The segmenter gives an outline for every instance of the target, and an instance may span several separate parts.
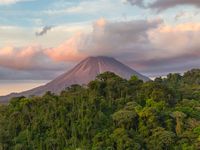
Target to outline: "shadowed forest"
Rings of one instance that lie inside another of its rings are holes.
[[[8,105],[0,105],[0,150],[70,150],[163,150],[200,150],[200,70],[194,69],[187,72],[183,75],[177,74],[170,74],[165,78],[157,78],[153,81],[144,82],[140,80],[135,76],[132,76],[130,80],[125,80],[110,72],[106,72],[97,76],[95,80],[90,82],[87,86],[74,85],[64,90],[59,96],[48,92],[43,97],[37,97],[33,96],[29,98],[21,97],[13,98]]]

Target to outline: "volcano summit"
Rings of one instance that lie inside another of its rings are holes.
[[[123,78],[128,79],[133,75],[135,75],[140,79],[144,81],[146,81],[150,80],[149,78],[144,76],[127,66],[115,59],[111,57],[99,56],[95,57],[89,57],[85,59],[75,66],[74,68],[63,74],[58,77],[45,85],[26,91],[19,93],[12,93],[8,95],[0,97],[0,103],[6,103],[10,98],[15,97],[24,96],[28,97],[33,95],[38,96],[42,95],[48,91],[58,94],[67,87],[68,87],[74,84],[80,84],[78,85],[86,84],[93,80],[94,80],[97,75],[105,72],[108,71],[112,72],[118,75]]]

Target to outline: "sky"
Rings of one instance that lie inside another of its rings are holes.
[[[67,71],[83,59],[89,56],[111,56],[128,65],[137,71],[147,76],[152,77],[163,76],[171,72],[177,72],[182,73],[190,69],[200,67],[200,0],[0,0],[0,95],[26,90],[28,88],[35,87],[55,78],[62,73]]]

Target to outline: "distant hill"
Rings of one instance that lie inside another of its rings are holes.
[[[115,59],[111,57],[99,56],[97,57],[89,57],[85,59],[75,66],[74,68],[67,72],[61,75],[55,79],[43,86],[38,87],[30,90],[19,93],[13,93],[6,96],[4,96],[0,97],[0,102],[3,103],[7,103],[10,98],[14,97],[25,96],[27,97],[33,95],[39,96],[44,94],[45,92],[50,91],[57,94],[59,93],[67,87],[68,87],[74,84],[80,84],[78,85],[86,84],[93,80],[94,80],[97,75],[102,73],[108,71],[112,72],[122,77],[122,78],[129,79],[132,75],[136,75],[140,80],[146,81],[150,80],[148,77],[144,76],[127,66]]]

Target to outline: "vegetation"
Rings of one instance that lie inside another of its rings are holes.
[[[169,74],[166,79],[159,78],[145,83],[134,76],[129,80],[125,80],[110,72],[98,75],[96,80],[90,82],[86,88],[78,85],[73,85],[62,92],[59,96],[48,92],[44,96],[27,98],[23,97],[13,98],[9,104],[0,106],[0,150],[8,150],[12,149],[17,150],[88,150],[196,150],[200,149],[200,70],[194,69],[182,75],[176,74]]]

